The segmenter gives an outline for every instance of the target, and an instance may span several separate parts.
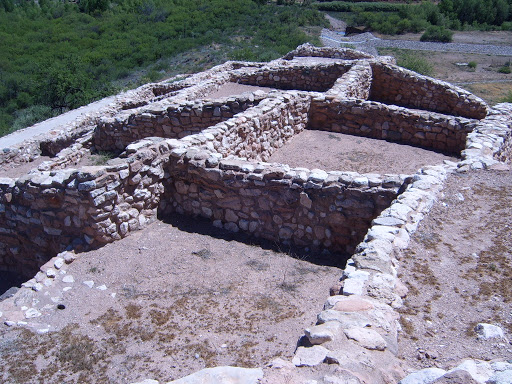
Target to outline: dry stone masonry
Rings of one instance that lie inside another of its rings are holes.
[[[207,218],[214,226],[314,251],[330,253],[340,264],[346,262],[343,274],[318,316],[316,324],[306,329],[292,362],[275,359],[265,371],[215,367],[216,374],[256,383],[274,383],[294,376],[297,383],[317,383],[306,368],[326,363],[338,365],[337,377],[325,376],[321,382],[396,383],[406,375],[398,358],[399,308],[407,291],[397,278],[396,249],[406,248],[421,219],[427,214],[449,173],[492,167],[511,158],[512,104],[501,104],[492,109],[476,96],[452,85],[399,68],[390,57],[376,57],[348,49],[322,48],[304,44],[281,59],[268,63],[229,62],[202,73],[157,84],[149,84],[121,95],[107,108],[49,136],[32,140],[24,152],[17,148],[5,150],[1,161],[27,161],[44,152],[54,157],[20,178],[0,178],[0,268],[34,276],[21,289],[39,291],[52,283],[58,269],[75,258],[75,252],[91,249],[122,238],[155,220],[177,213]],[[460,161],[424,167],[414,174],[360,174],[343,170],[329,172],[266,162],[270,155],[303,129],[325,130],[392,141],[460,155]],[[111,151],[120,155],[105,165],[72,169],[73,163],[92,150]],[[215,99],[208,96],[230,83],[271,88]],[[4,313],[2,321],[11,326],[25,325],[40,311],[34,307],[22,313],[23,321]],[[402,383],[418,382],[415,377],[440,377],[451,372],[439,370],[409,375]],[[176,381],[185,383],[213,375],[210,370]],[[489,377],[507,372],[507,366],[490,366]]]

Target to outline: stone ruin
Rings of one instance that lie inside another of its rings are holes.
[[[379,383],[398,381],[397,337],[399,330],[397,308],[401,307],[405,289],[397,279],[398,262],[393,255],[394,248],[406,248],[411,234],[432,205],[448,173],[488,168],[511,157],[512,104],[501,104],[490,109],[483,100],[462,89],[396,66],[392,57],[376,57],[349,49],[317,48],[304,44],[280,59],[268,63],[230,62],[188,77],[146,85],[117,97],[111,105],[41,137],[36,137],[15,148],[4,149],[0,161],[13,164],[30,161],[42,154],[52,158],[20,178],[0,178],[0,269],[21,273],[30,278],[45,264],[53,263],[56,255],[66,251],[83,252],[123,238],[153,221],[176,213],[207,218],[214,226],[314,252],[325,252],[345,266],[339,285],[318,316],[318,324],[305,331],[307,342],[296,350],[293,366],[309,366],[326,362],[340,364],[359,378],[372,377]],[[402,143],[460,156],[460,161],[425,166],[414,174],[360,174],[353,172],[298,168],[266,161],[274,151],[304,129],[331,131]],[[71,167],[92,150],[116,153],[104,166]],[[210,97],[230,83],[244,85],[248,92],[224,97]],[[348,341],[343,351],[328,349],[341,331]],[[44,290],[42,283],[34,278],[23,284],[23,289]]]

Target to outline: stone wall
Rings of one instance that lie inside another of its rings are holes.
[[[205,217],[212,220],[214,224],[235,232],[242,231],[258,237],[301,247],[326,248],[334,252],[349,253],[363,237],[370,223],[396,196],[404,181],[396,176],[381,177],[374,175],[360,175],[352,173],[333,172],[327,173],[321,170],[291,169],[285,165],[249,162],[239,159],[223,159],[214,164],[207,161],[212,155],[206,152],[191,151],[185,148],[172,152],[166,171],[171,177],[165,181],[161,205],[161,215],[165,216],[174,212]]]
[[[163,165],[166,160],[163,155],[169,151],[169,145],[160,139],[140,143],[136,146],[137,150],[130,158],[118,160],[118,164],[99,167],[85,167],[79,170],[72,169],[54,172],[42,172],[17,179],[0,178],[0,265],[3,270],[17,271],[24,274],[29,274],[58,252],[72,248],[79,251],[91,249],[126,236],[130,232],[144,226],[146,222],[156,218],[156,211],[162,191]]]
[[[276,148],[280,148],[288,140],[296,134],[304,130],[307,124],[311,101],[310,96],[302,92],[294,91],[287,92],[274,92],[269,94],[266,99],[256,106],[238,115],[233,118],[204,131],[204,135],[193,136],[188,138],[190,143],[194,142],[201,148],[216,152],[222,157],[235,156],[255,160],[265,160],[269,158]]]
[[[317,57],[339,59],[353,60],[362,59],[371,59],[375,56],[358,51],[352,49],[344,48],[339,49],[330,47],[316,47],[308,43],[299,46],[294,50],[282,57],[286,60],[291,60],[296,57]]]
[[[105,150],[122,151],[127,145],[141,139],[148,137],[181,138],[199,132],[205,128],[228,119],[241,112],[258,104],[264,97],[263,93],[257,92],[240,96],[236,98],[227,98],[220,100],[208,102],[184,102],[179,104],[159,102],[138,109],[127,111],[113,118],[102,119],[95,130],[94,139],[95,147],[99,150]]]
[[[326,92],[326,96],[333,96],[338,99],[359,99],[366,100],[369,98],[372,80],[372,70],[368,61],[361,61],[354,65],[353,65],[351,69],[340,77],[335,83],[331,89]]]
[[[233,75],[231,81],[243,84],[266,87],[288,90],[296,90],[324,92],[331,88],[339,77],[348,71],[353,64],[349,62],[337,62],[337,63],[306,65],[295,64],[297,65],[265,67],[257,70],[242,72],[237,76]]]
[[[383,104],[378,102],[357,100],[338,100],[325,96],[318,96],[313,99],[310,113],[309,128],[362,136],[415,145],[421,147],[451,153],[458,153],[465,148],[466,136],[471,131],[475,124],[474,120],[418,110],[413,110],[396,106]]]
[[[372,61],[373,78],[370,97],[371,100],[412,108],[422,109],[452,115],[478,119],[484,118],[487,113],[487,106],[484,101],[469,92],[448,83],[418,74],[414,72],[395,65],[380,63],[376,61]]]

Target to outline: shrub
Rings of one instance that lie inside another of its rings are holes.
[[[499,74],[500,73],[509,74],[511,73],[511,65],[510,61],[508,62],[498,69]]]
[[[403,67],[416,72],[430,77],[433,73],[433,68],[432,64],[422,57],[416,55],[410,54],[403,54],[397,58],[397,64]]]
[[[446,43],[447,42],[451,42],[453,33],[449,30],[443,27],[435,26],[429,26],[423,34],[420,39],[422,41],[442,42]]]
[[[474,61],[470,61],[468,64],[468,68],[472,69],[476,69],[477,65],[478,64]]]
[[[16,111],[15,115],[16,117],[10,129],[10,133],[26,127],[33,125],[38,122],[43,121],[53,116],[52,110],[49,106],[41,105],[34,105],[24,109]]]

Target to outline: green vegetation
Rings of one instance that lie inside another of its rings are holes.
[[[475,70],[477,66],[477,63],[474,61],[470,61],[468,64],[468,68],[472,70]]]
[[[509,74],[512,72],[511,69],[511,64],[509,60],[508,62],[498,69],[499,74],[500,73]]]
[[[413,53],[408,51],[400,50],[391,50],[393,55],[396,59],[398,65],[416,72],[422,74],[426,76],[433,76],[434,72],[434,67],[429,61],[425,59],[425,56],[419,53]]]
[[[442,27],[431,25],[426,30],[421,37],[419,41],[443,42],[444,43],[452,41],[453,32],[449,30],[444,27]]]
[[[317,2],[315,6],[320,10],[331,12],[344,12],[343,19],[351,25],[364,25],[377,32],[393,35],[409,32],[417,33],[425,30],[432,25],[439,28],[436,33],[442,32],[442,39],[447,37],[446,29],[458,30],[463,29],[479,29],[484,30],[495,29],[512,30],[512,0],[442,0],[437,4],[432,1],[425,1],[418,3],[361,2],[357,0],[353,1],[343,1]]]
[[[501,102],[512,103],[512,91],[509,91],[507,95],[501,100]]]
[[[307,26],[324,25],[325,21],[318,11],[299,5],[278,6],[274,3],[248,0],[81,0],[77,2],[50,0],[29,1],[15,0],[0,0],[0,108],[0,135],[117,92],[123,88],[136,86],[144,82],[155,81],[174,72],[169,66],[175,64],[186,72],[222,62],[227,59],[250,60],[268,60],[276,58],[293,49],[298,45],[312,39],[305,31]]]

